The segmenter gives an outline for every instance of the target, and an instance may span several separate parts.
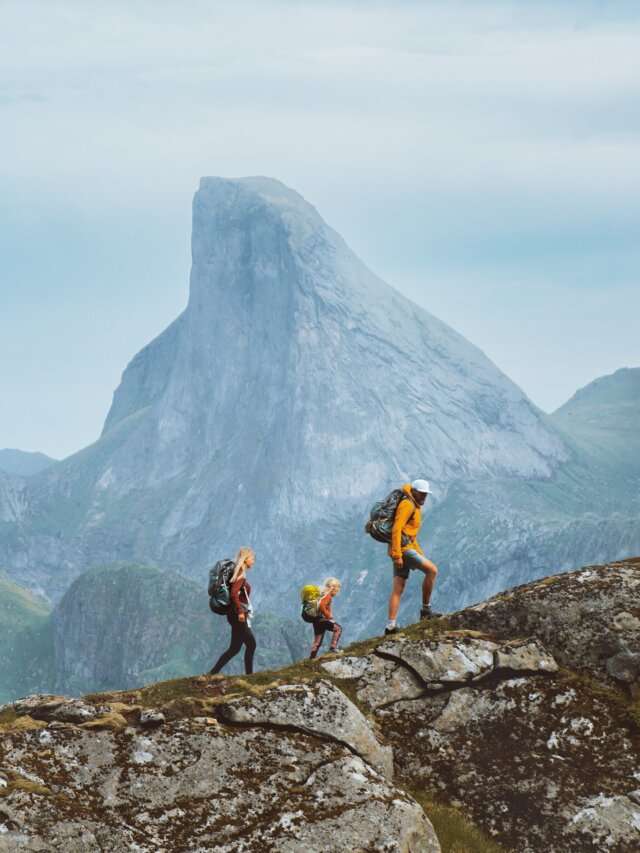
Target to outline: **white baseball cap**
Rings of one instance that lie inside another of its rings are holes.
[[[411,483],[411,488],[417,492],[427,494],[431,493],[429,481],[422,479],[417,479]]]

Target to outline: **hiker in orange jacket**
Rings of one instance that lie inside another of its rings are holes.
[[[425,556],[417,539],[421,524],[421,508],[430,492],[429,481],[418,479],[412,483],[404,485],[402,489],[406,496],[401,499],[396,510],[388,553],[393,562],[393,584],[388,607],[388,622],[385,629],[385,634],[395,633],[398,629],[396,623],[400,602],[410,571],[418,570],[423,572],[421,619],[442,615],[431,610],[430,601],[438,570],[436,565]]]

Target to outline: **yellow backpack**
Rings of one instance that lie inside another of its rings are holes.
[[[304,621],[308,622],[312,622],[318,617],[318,607],[322,592],[322,588],[316,585],[308,584],[303,586],[300,592],[300,596],[302,603],[302,611],[301,616]]]

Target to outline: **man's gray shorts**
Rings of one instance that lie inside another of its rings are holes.
[[[417,551],[413,549],[408,549],[403,552],[403,565],[399,568],[394,565],[394,577],[399,577],[404,579],[408,579],[410,571],[423,569],[425,565],[425,558]]]

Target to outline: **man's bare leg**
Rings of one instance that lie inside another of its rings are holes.
[[[389,621],[396,621],[402,595],[406,585],[406,579],[400,577],[394,576],[392,590],[389,600],[388,613]]]
[[[422,589],[422,604],[425,608],[429,606],[431,597],[438,572],[437,566],[431,561],[426,558],[423,558],[423,565],[421,569],[424,574]]]

